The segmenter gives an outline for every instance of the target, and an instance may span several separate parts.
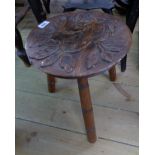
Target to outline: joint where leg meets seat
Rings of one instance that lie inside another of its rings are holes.
[[[111,81],[116,81],[116,76],[117,78],[116,73],[116,67],[114,66],[112,66],[109,71],[109,77]]]

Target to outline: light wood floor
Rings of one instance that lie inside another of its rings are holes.
[[[57,92],[53,94],[48,93],[46,79],[46,75],[34,68],[26,68],[22,62],[16,56],[16,155],[138,155],[138,137],[139,133],[138,124],[139,119],[138,106],[139,81],[138,72],[138,37],[139,33],[137,24],[133,37],[133,44],[128,55],[128,64],[126,73],[121,73],[118,64],[117,69],[117,81],[114,83],[110,82],[107,76],[107,72],[89,79],[91,94],[93,103],[96,126],[98,138],[97,142],[94,145],[87,142],[84,126],[81,110],[76,80],[57,79]],[[37,24],[31,12],[31,10],[19,26],[24,41],[31,30]]]

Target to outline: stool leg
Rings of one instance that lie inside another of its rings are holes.
[[[78,78],[78,83],[80,98],[81,102],[81,106],[83,114],[84,121],[87,134],[88,141],[91,143],[94,143],[96,140],[97,139],[96,134],[94,118],[92,105],[91,100],[89,88],[88,79],[86,78]]]
[[[56,91],[55,84],[56,82],[55,77],[51,76],[53,75],[47,74],[48,90],[49,92],[54,93]]]
[[[116,67],[114,66],[112,66],[109,71],[109,77],[111,81],[116,81]]]

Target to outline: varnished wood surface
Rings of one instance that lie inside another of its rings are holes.
[[[94,117],[92,104],[91,99],[91,97],[89,89],[88,79],[86,78],[80,78],[76,81],[78,81],[79,92],[80,96],[81,106],[82,111],[85,125],[87,136],[89,142],[92,143],[96,142],[97,139],[96,132]]]
[[[30,34],[27,40],[26,47],[27,53],[32,64],[38,68],[42,71],[50,74],[54,76],[65,78],[76,78],[85,76],[87,77],[92,76],[106,70],[110,68],[126,55],[129,50],[131,43],[131,35],[126,25],[118,18],[101,12],[95,11],[80,11],[82,12],[68,13],[63,14],[47,19],[51,22],[43,29],[35,28]]]

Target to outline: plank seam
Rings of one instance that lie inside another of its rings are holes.
[[[40,95],[48,97],[51,97],[57,99],[63,100],[72,101],[76,103],[80,103],[80,101],[72,100],[73,99],[68,99],[57,97],[53,95],[52,97],[50,93],[50,95],[48,95],[41,93],[28,91],[26,90],[16,89],[16,91],[25,93],[30,94],[38,95],[39,96]],[[132,111],[121,108],[116,108],[103,105],[96,104],[92,103],[93,105],[94,106],[99,107],[103,107],[109,109],[115,110],[119,111],[117,110],[129,112],[130,113],[139,114],[139,112]]]
[[[38,122],[30,120],[24,118],[16,117],[17,120],[26,121],[24,122],[29,122],[40,125],[48,127],[51,127],[57,129],[66,131],[71,132],[76,134],[85,135],[87,134],[85,133],[84,133],[77,131],[72,130],[59,127],[51,125],[50,125],[43,123]],[[117,141],[115,140],[102,137],[99,137],[98,135],[98,139],[105,140],[105,141],[109,141],[121,144],[133,147],[138,148],[140,147],[137,145],[127,143],[119,141]]]

